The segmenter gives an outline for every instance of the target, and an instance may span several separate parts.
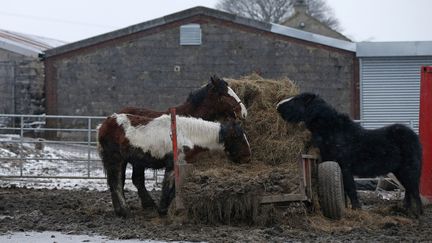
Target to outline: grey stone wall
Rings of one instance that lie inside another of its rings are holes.
[[[19,114],[41,114],[45,112],[44,101],[44,72],[43,63],[34,58],[23,56],[0,48],[0,113]]]
[[[125,106],[140,106],[159,110],[163,110],[183,102],[190,91],[206,83],[210,75],[216,74],[220,76],[234,78],[256,72],[267,78],[288,77],[300,85],[302,91],[310,91],[317,92],[343,112],[350,113],[351,103],[351,86],[354,76],[354,53],[337,50],[316,45],[308,45],[303,42],[262,32],[245,30],[207,20],[201,23],[202,35],[202,46],[179,46],[179,27],[175,26],[151,34],[132,37],[84,50],[80,50],[61,56],[47,58],[46,66],[50,73],[47,82],[51,82],[54,89],[46,92],[57,92],[50,101],[50,113],[66,115],[108,115]]]

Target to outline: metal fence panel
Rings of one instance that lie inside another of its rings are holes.
[[[65,116],[43,115],[28,115],[0,114],[0,177],[7,178],[45,178],[68,179],[105,179],[105,176],[102,163],[96,149],[96,126],[106,117],[88,116]],[[146,180],[159,184],[163,176],[163,172],[148,170],[146,173]],[[126,174],[127,179],[131,177],[131,169],[129,165]]]

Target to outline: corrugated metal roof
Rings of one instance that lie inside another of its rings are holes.
[[[357,43],[357,57],[377,57],[414,56],[432,56],[432,41],[402,41],[400,42],[361,42]]]
[[[338,39],[317,34],[305,31],[299,30],[294,28],[276,24],[272,24],[271,32],[291,37],[308,41],[329,46],[349,51],[356,52],[356,44],[352,42]]]
[[[32,56],[36,57],[45,50],[60,46],[68,43],[66,42],[49,38],[32,35],[15,32],[12,31],[0,30],[0,48],[14,52],[23,55],[28,56]]]
[[[228,21],[241,25],[265,31],[306,41],[320,44],[348,51],[355,52],[356,47],[355,43],[336,39],[295,29],[290,27],[268,23],[239,16],[229,13],[205,7],[196,7],[145,22],[127,27],[122,29],[97,36],[69,44],[61,47],[48,50],[45,53],[47,57],[59,55],[68,52],[94,45],[117,38],[143,31],[156,27],[165,25],[183,19],[198,15],[202,15]]]

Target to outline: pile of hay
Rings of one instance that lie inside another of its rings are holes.
[[[240,97],[248,109],[248,118],[242,123],[251,146],[252,154],[252,162],[248,164],[235,164],[227,159],[224,154],[204,153],[194,161],[194,170],[182,187],[182,196],[190,219],[203,223],[221,223],[230,224],[234,223],[265,224],[271,223],[276,219],[273,208],[268,206],[260,206],[261,195],[287,193],[294,193],[298,191],[299,179],[297,163],[301,154],[305,152],[306,144],[310,137],[309,132],[301,125],[290,125],[283,121],[275,109],[277,103],[281,100],[299,93],[299,89],[290,79],[268,80],[255,74],[237,79],[225,79]]]

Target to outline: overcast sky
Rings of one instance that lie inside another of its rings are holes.
[[[100,0],[73,0],[68,1],[54,0],[3,0],[0,10],[0,29],[14,31],[48,37],[71,42],[83,39],[156,18],[196,6],[204,6],[213,8],[219,0]],[[431,0],[326,0],[328,4],[334,11],[335,16],[340,22],[343,29],[342,33],[355,41],[432,41],[432,11]]]

